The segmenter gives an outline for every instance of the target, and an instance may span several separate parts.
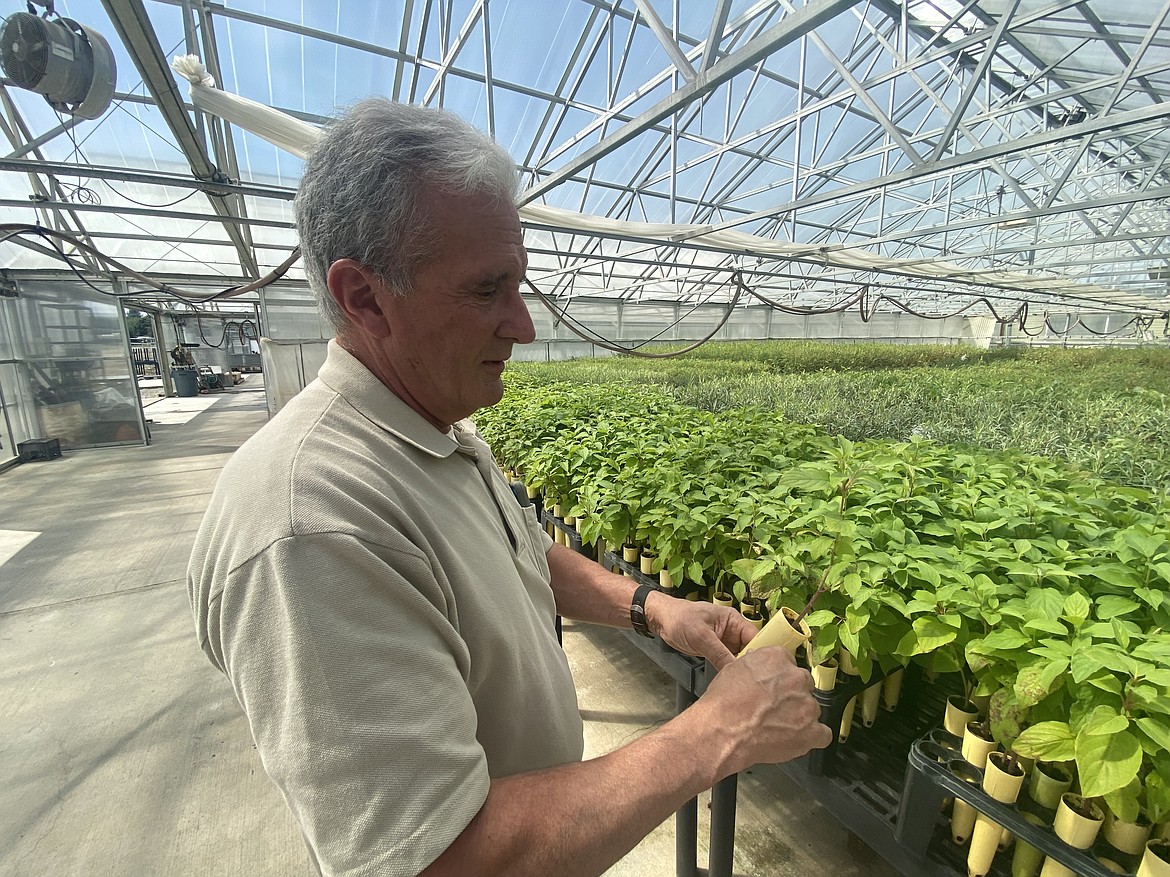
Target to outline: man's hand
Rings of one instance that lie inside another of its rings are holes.
[[[647,596],[645,605],[649,629],[678,652],[707,658],[718,671],[732,661],[734,657],[755,634],[756,630],[739,612],[731,608],[704,602],[693,602],[673,597],[661,592],[654,592]]]
[[[820,708],[814,697],[811,673],[798,666],[783,648],[767,647],[750,653],[727,664],[712,681],[698,702],[686,712],[696,710],[695,718],[702,725],[713,724],[718,730],[719,739],[725,741],[720,779],[759,763],[780,763],[802,756],[812,749],[823,748],[833,740],[832,730],[820,722]]]

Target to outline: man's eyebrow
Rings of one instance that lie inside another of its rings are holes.
[[[514,276],[514,272],[506,271],[493,275],[483,277],[468,284],[468,288],[478,289],[497,286],[505,282]]]

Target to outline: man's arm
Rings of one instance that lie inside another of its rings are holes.
[[[580,763],[493,780],[484,806],[454,842],[420,877],[563,875],[567,877],[598,877],[687,801],[725,777],[758,763],[787,761],[831,742],[831,731],[819,722],[819,709],[812,695],[811,677],[781,649],[769,648],[752,653],[722,669],[698,702],[660,728],[611,754]]]
[[[737,611],[703,602],[688,602],[656,591],[647,596],[645,607],[650,630],[679,651],[705,657],[721,670],[757,632]],[[553,544],[546,554],[558,613],[564,617],[627,629],[631,628],[630,605],[637,584],[631,578],[614,574],[595,562],[564,546]]]

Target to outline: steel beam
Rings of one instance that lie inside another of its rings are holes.
[[[1139,202],[1170,198],[1170,185],[1098,197],[1094,199],[1048,206],[1041,209],[1011,215],[1010,219],[1041,219],[1052,216],[1083,211],[1131,204]],[[943,226],[932,226],[928,228],[919,228],[875,237],[865,242],[866,247],[878,244],[952,231],[991,225],[987,216],[963,220],[954,220]],[[827,245],[824,249],[829,250],[850,249],[852,245]],[[952,254],[956,256],[974,256],[979,254]]]
[[[223,168],[231,179],[238,180],[240,176],[234,141],[231,132],[231,125],[225,120],[221,120],[211,116],[211,128],[214,136],[210,139],[216,162]],[[214,26],[211,17],[204,8],[199,8],[198,13],[203,49],[203,58],[208,70],[217,83],[223,83],[223,78]],[[247,217],[247,204],[241,196],[232,200],[230,205],[237,216]],[[255,255],[254,243],[249,225],[239,226],[248,252]]]
[[[485,14],[484,4],[486,0],[480,0],[469,13],[454,43],[444,51],[444,56],[436,72],[436,76],[420,103],[425,106],[430,105],[435,96],[441,92],[447,73],[465,44],[479,18]],[[442,101],[440,96],[440,106]]]
[[[401,91],[404,71],[407,63],[407,45],[410,25],[413,15],[413,0],[407,0],[403,5],[402,22],[399,37],[398,52],[400,57],[396,58],[396,63],[392,94],[393,101],[401,100]]]
[[[228,193],[286,201],[291,201],[295,195],[295,189],[268,187],[246,183],[220,183],[156,171],[145,171],[120,168],[26,159],[1,158],[0,171],[28,173],[44,173],[93,179],[112,180],[175,188],[198,189],[221,197]],[[167,215],[165,209],[159,208],[158,215]]]
[[[0,207],[27,208],[43,207],[49,209],[65,209],[82,213],[101,213],[118,215],[156,217],[160,215],[157,209],[136,207],[102,205],[98,204],[78,204],[57,201],[31,202],[25,200],[0,198]],[[245,223],[256,227],[290,229],[295,227],[292,222],[277,220],[266,220],[250,217],[221,216],[213,217],[204,214],[170,211],[165,214],[167,218],[205,223],[218,222],[229,228],[235,228]]]
[[[730,8],[731,0],[719,0],[712,16],[711,22],[699,66],[699,72],[703,72],[710,68],[718,57],[718,47],[722,38]]]
[[[648,110],[535,185],[522,194],[519,203],[529,203],[640,134],[674,112],[710,92],[739,73],[766,58],[773,53],[855,5],[854,0],[814,0],[721,60]]]
[[[697,74],[695,70],[670,31],[665,26],[655,10],[648,0],[634,0],[641,17],[647,24],[675,67],[687,81],[693,80]]]
[[[1000,20],[989,37],[981,58],[971,74],[966,88],[953,109],[951,117],[939,138],[930,161],[935,161],[942,158],[964,115],[968,106],[981,86],[981,81],[996,56],[996,51],[1007,28],[1018,7],[1020,0],[1011,0],[1010,5],[1000,15]]]
[[[73,128],[84,120],[79,117],[71,117],[60,125],[30,140],[9,154],[6,158],[18,158],[35,151],[41,146]]]
[[[0,87],[0,102],[11,121],[11,126],[0,116],[0,127],[12,146],[17,147],[32,140],[29,129],[5,87]],[[78,234],[84,241],[86,233],[84,225],[73,207],[71,205],[58,208],[50,208],[59,230]],[[47,187],[41,182],[40,175],[42,171],[29,171],[30,183],[37,195],[48,199],[51,194],[62,201],[67,201],[67,197],[61,183],[51,174],[45,173],[48,183]],[[83,251],[79,257],[97,273],[101,273],[101,266],[91,255]],[[38,161],[43,160],[44,156],[39,147],[35,146],[30,149]],[[70,218],[75,226],[70,226]]]
[[[1118,130],[1170,117],[1170,102],[1114,115],[1107,119],[1093,118],[1085,122],[1000,143],[941,160],[924,167],[917,167],[858,183],[848,185],[747,214],[732,221],[703,228],[708,231],[734,227],[752,221],[769,218],[796,208],[805,209],[810,206],[838,201],[884,187],[915,181],[961,168],[980,165],[1004,156],[1058,143],[1100,131],[1112,129]]]
[[[203,180],[214,180],[223,175],[212,163],[205,151],[190,117],[184,109],[182,100],[142,0],[102,0],[105,9],[177,143],[189,163],[194,177]],[[229,200],[208,195],[208,200],[235,245],[243,273],[248,276],[259,276],[258,266],[238,221],[241,217]]]

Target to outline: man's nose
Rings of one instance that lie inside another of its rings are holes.
[[[535,328],[530,313],[518,287],[509,297],[506,314],[498,332],[500,336],[513,339],[517,344],[528,344],[534,342],[536,335]]]

